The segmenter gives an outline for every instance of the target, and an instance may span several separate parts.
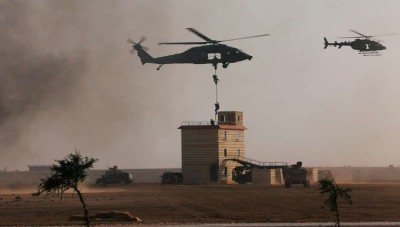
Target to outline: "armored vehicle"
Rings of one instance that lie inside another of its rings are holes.
[[[102,186],[110,184],[119,184],[123,185],[131,183],[134,181],[132,174],[117,169],[117,166],[114,166],[105,172],[105,174],[98,178],[97,177],[96,184]]]
[[[285,181],[285,186],[286,188],[290,188],[293,184],[303,184],[304,188],[309,188],[309,173],[306,169],[302,167],[302,162],[298,161],[296,164],[284,167],[283,170],[283,174]]]
[[[244,184],[252,182],[252,170],[250,166],[236,166],[232,171],[232,179],[235,181],[240,184]]]
[[[178,184],[182,183],[183,179],[183,177],[182,173],[178,172],[166,171],[166,173],[165,171],[161,177],[160,175],[161,179],[161,184]]]

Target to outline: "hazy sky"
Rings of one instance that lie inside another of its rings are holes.
[[[380,57],[363,57],[349,47],[323,49],[323,36],[334,42],[340,36],[352,36],[351,28],[368,35],[392,33],[400,33],[400,1],[320,1],[174,1],[170,0],[150,1],[4,1],[0,3],[0,57],[0,169],[26,169],[29,164],[51,164],[79,147],[81,153],[100,159],[95,168],[104,168],[108,165],[117,165],[123,168],[148,168],[181,167],[180,129],[181,121],[206,121],[213,117],[215,97],[215,87],[212,80],[213,68],[209,65],[165,65],[159,72],[156,65],[147,64],[142,66],[138,57],[128,53],[131,47],[126,41],[128,37],[138,41],[142,35],[148,38],[142,45],[149,47],[149,53],[155,57],[181,52],[191,46],[158,46],[157,42],[180,41],[202,41],[184,28],[193,27],[211,38],[219,40],[268,33],[272,36],[226,43],[253,56],[253,60],[232,64],[226,69],[219,68],[219,100],[222,110],[244,111],[246,156],[262,161],[285,161],[291,163],[301,160],[307,166],[383,166],[400,164],[400,55],[400,36],[381,37],[386,48]]]

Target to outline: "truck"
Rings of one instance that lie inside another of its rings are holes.
[[[96,179],[96,184],[100,186],[104,186],[110,184],[119,184],[124,185],[129,184],[134,182],[134,180],[132,174],[119,170],[117,166],[114,166],[108,170],[100,177]]]
[[[299,161],[297,163],[293,165],[286,166],[281,170],[283,170],[283,174],[285,181],[285,188],[291,188],[292,184],[303,184],[304,188],[309,188],[310,184],[310,183],[309,179],[310,175],[308,170],[302,167],[302,163],[303,162]]]

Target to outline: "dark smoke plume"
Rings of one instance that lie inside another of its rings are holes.
[[[11,157],[16,160],[22,157],[29,158],[29,149],[20,144],[21,135],[21,131],[33,121],[38,113],[66,106],[74,97],[74,91],[78,83],[79,75],[85,68],[83,59],[60,54],[59,55],[44,53],[40,49],[34,48],[36,32],[30,27],[29,22],[25,16],[27,13],[27,6],[13,1],[2,1],[0,4],[0,38],[1,42],[0,49],[0,139],[0,168],[7,164],[1,162],[6,156]]]

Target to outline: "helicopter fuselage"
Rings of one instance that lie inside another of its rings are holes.
[[[216,44],[214,45],[207,45],[196,47],[191,48],[181,53],[160,57],[154,58],[148,63],[165,64],[187,63],[194,64],[215,64],[222,63],[224,67],[231,63],[237,62],[245,60],[251,60],[253,57],[245,53],[236,48],[231,47],[223,44]]]
[[[372,40],[366,39],[357,39],[354,41],[350,42],[350,46],[354,49],[360,51],[378,51],[386,49],[383,45],[378,42]]]
[[[236,48],[231,47],[223,44],[211,44],[213,45],[208,45],[193,47],[181,53],[166,56],[158,57],[152,57],[145,51],[143,49],[141,45],[134,45],[133,47],[137,52],[139,57],[141,58],[142,64],[149,63],[159,64],[160,66],[158,69],[165,64],[180,64],[184,63],[191,64],[212,64],[216,68],[218,63],[221,63],[225,69],[231,63],[237,62],[245,60],[251,60],[253,57]]]
[[[364,53],[371,52],[376,52],[387,49],[387,48],[380,43],[379,42],[368,39],[356,39],[353,41],[338,42],[336,41],[332,43],[330,43],[325,39],[325,48],[328,46],[334,46],[334,47],[338,46],[339,50],[342,46],[350,46],[352,49],[357,50]]]

